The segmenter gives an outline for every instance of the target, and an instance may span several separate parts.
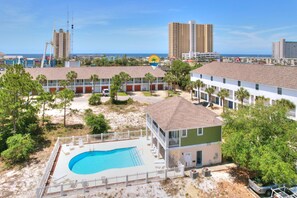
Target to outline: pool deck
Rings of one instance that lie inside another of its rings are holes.
[[[150,150],[151,146],[147,143],[151,142],[143,138],[131,140],[127,140],[111,142],[107,142],[92,144],[86,144],[81,147],[77,145],[73,146],[67,145],[66,144],[62,145],[53,173],[51,177],[49,185],[57,185],[69,183],[75,181],[77,182],[95,180],[100,180],[104,178],[118,177],[140,173],[151,172],[159,170],[155,166],[156,157],[154,157]],[[95,150],[99,151],[103,151],[116,149],[121,148],[126,148],[128,147],[136,147],[142,160],[143,165],[139,166],[123,168],[117,168],[101,171],[97,173],[91,174],[77,174],[71,171],[68,166],[71,159],[77,155],[81,153]],[[67,155],[65,151],[70,152]]]

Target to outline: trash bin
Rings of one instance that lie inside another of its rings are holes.
[[[198,172],[195,170],[191,170],[190,172],[190,176],[192,179],[196,179],[198,176]]]

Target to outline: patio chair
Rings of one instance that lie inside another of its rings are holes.
[[[77,184],[77,180],[73,181],[71,181],[70,186],[72,188],[76,188]]]
[[[74,148],[74,142],[70,142],[69,146],[70,150],[74,150],[75,146]]]

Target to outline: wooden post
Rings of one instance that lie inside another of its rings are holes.
[[[164,177],[166,181],[167,178],[167,167],[164,172]]]
[[[146,174],[146,183],[148,183],[148,171]]]
[[[126,186],[128,186],[128,175],[126,175]]]
[[[101,133],[101,142],[105,141],[103,139],[103,133]]]

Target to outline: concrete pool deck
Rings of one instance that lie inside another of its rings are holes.
[[[104,178],[123,177],[127,175],[131,175],[139,173],[152,172],[160,170],[161,169],[156,169],[156,164],[154,163],[158,158],[154,157],[150,150],[151,146],[147,144],[151,142],[144,137],[141,138],[132,140],[127,140],[111,142],[107,142],[91,144],[86,144],[81,147],[78,145],[72,146],[64,144],[61,147],[60,153],[57,157],[57,161],[50,180],[49,185],[52,186],[64,184],[68,184],[72,182],[78,182],[94,180],[101,180]],[[77,155],[81,153],[95,150],[100,151],[104,151],[116,149],[121,148],[127,148],[130,147],[136,147],[143,163],[143,165],[139,166],[123,168],[115,168],[98,172],[93,174],[77,174],[71,171],[68,166],[71,159]],[[51,192],[60,190],[60,188],[55,189],[51,188]],[[67,155],[65,151],[70,152]]]

